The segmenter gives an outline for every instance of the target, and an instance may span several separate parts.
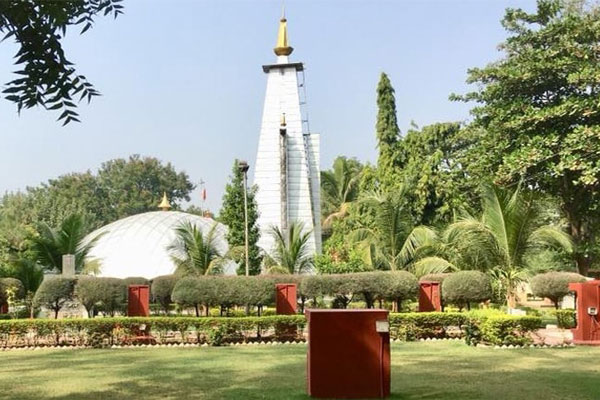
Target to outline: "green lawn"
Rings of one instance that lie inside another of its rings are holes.
[[[305,345],[283,345],[279,346],[247,346],[216,348],[152,348],[105,350],[49,350],[0,352],[0,399],[135,399],[139,400],[162,399],[305,399]],[[600,399],[598,380],[600,376],[600,348],[583,347],[562,349],[495,350],[488,348],[470,348],[460,342],[421,342],[392,345],[392,399],[562,399]]]

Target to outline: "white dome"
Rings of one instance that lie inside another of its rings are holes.
[[[100,276],[121,278],[130,277],[143,277],[149,279],[159,276],[173,273],[175,268],[166,247],[173,243],[176,238],[175,228],[186,222],[192,223],[205,234],[217,223],[215,235],[215,244],[220,253],[225,254],[228,250],[226,236],[227,229],[225,225],[216,222],[212,219],[177,211],[156,211],[130,216],[107,225],[89,234],[83,241],[87,242],[100,235],[100,237],[88,255],[88,259],[97,259],[100,263]],[[225,268],[225,273],[234,273],[236,264],[230,263]]]

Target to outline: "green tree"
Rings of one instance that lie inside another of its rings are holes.
[[[54,228],[45,223],[39,224],[39,228],[37,235],[31,238],[31,249],[34,253],[35,261],[48,271],[62,273],[62,255],[71,254],[75,255],[75,271],[81,271],[84,266],[85,259],[95,243],[101,237],[97,236],[90,241],[84,241],[85,236],[89,231],[85,219],[81,216],[77,214],[73,214],[64,219],[58,227]]]
[[[246,270],[245,253],[245,225],[243,175],[238,166],[238,160],[235,160],[230,178],[230,182],[226,185],[222,203],[222,207],[219,214],[219,221],[228,226],[227,240],[234,259],[239,266],[237,271],[238,275],[244,275]],[[260,275],[262,259],[259,247],[257,245],[260,236],[260,232],[257,224],[258,214],[258,210],[255,197],[256,193],[256,187],[250,187],[247,192],[249,241],[249,271],[250,275]]]
[[[420,129],[412,129],[399,141],[394,154],[394,164],[397,168],[394,175],[396,181],[402,182],[408,190],[405,191],[406,203],[410,208],[415,225],[437,225],[450,222],[455,214],[462,209],[476,204],[477,182],[467,175],[464,165],[464,152],[470,148],[470,142],[463,137],[459,123],[437,123]]]
[[[290,274],[300,274],[310,272],[313,267],[313,255],[309,252],[308,243],[312,231],[304,231],[304,224],[295,220],[289,226],[285,234],[277,227],[272,227],[270,232],[275,242],[272,256],[265,261],[271,268],[270,272],[281,272],[285,271]],[[273,268],[280,267],[283,271]]]
[[[106,201],[110,208],[110,213],[104,217],[106,221],[112,221],[136,214],[156,210],[158,204],[163,193],[165,191],[174,209],[179,209],[179,201],[184,200],[189,201],[191,192],[196,186],[190,182],[188,175],[184,172],[177,172],[171,163],[164,164],[158,159],[151,157],[141,157],[137,155],[133,155],[126,159],[116,159],[103,163],[97,174],[98,184],[106,196]]]
[[[24,108],[41,106],[49,110],[63,111],[57,120],[62,120],[65,125],[72,121],[79,121],[74,98],[85,99],[89,102],[91,98],[99,94],[83,75],[77,74],[73,65],[66,57],[61,41],[66,34],[67,28],[73,26],[82,26],[82,34],[92,27],[94,20],[97,16],[112,14],[115,18],[122,13],[123,6],[119,4],[122,0],[90,0],[68,1],[33,0],[0,1],[0,31],[5,39],[13,37],[19,48],[15,56],[15,64],[22,66],[16,72],[18,78],[8,82],[3,92],[6,99],[15,103],[19,112]]]
[[[597,48],[600,37],[600,6],[596,3],[587,4],[582,1],[538,0],[537,9],[533,14],[520,9],[508,9],[502,23],[510,36],[500,47],[503,52],[501,59],[484,67],[469,70],[468,82],[477,85],[477,91],[452,98],[479,103],[472,111],[474,120],[470,130],[477,144],[472,153],[472,173],[481,177],[494,173],[497,182],[510,184],[523,180],[526,185],[556,196],[568,221],[568,230],[576,243],[575,259],[580,273],[586,276],[597,254],[597,228],[600,224],[600,105],[597,100],[600,93],[600,53]]]
[[[355,159],[349,159],[343,156],[340,156],[335,159],[331,170],[321,171],[321,187],[322,205],[323,225],[325,229],[331,229],[333,222],[337,219],[341,219],[348,215],[350,205],[358,199],[362,166],[360,162]]]
[[[198,276],[212,274],[217,274],[222,272],[222,266],[225,260],[217,248],[216,243],[216,231],[217,225],[216,221],[205,235],[196,225],[189,222],[185,222],[175,229],[176,235],[175,241],[167,247],[172,259],[176,266],[176,274],[183,276]]]
[[[377,88],[377,102],[378,110],[376,126],[376,135],[379,154],[377,165],[377,172],[379,180],[385,190],[387,190],[395,186],[393,177],[394,165],[394,154],[400,138],[400,131],[398,127],[394,90],[388,77],[385,73],[381,73],[380,79]]]

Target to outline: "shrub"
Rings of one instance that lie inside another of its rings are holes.
[[[564,329],[572,329],[577,326],[576,315],[575,310],[569,309],[565,309],[561,310],[556,310],[555,313],[557,320],[557,324],[559,328]]]
[[[542,326],[542,320],[540,317],[530,316],[494,315],[481,320],[479,326],[482,341],[490,344],[499,345],[523,345],[531,343],[532,339],[530,333],[538,329]]]
[[[156,341],[164,343],[169,332],[181,332],[180,338],[169,335],[169,342],[187,342],[190,333],[196,335],[196,342],[208,342],[215,345],[231,342],[245,341],[255,336],[258,331],[274,334],[276,327],[284,327],[289,331],[296,329],[301,333],[306,322],[304,316],[296,315],[276,316],[229,318],[157,317],[122,317],[110,318],[46,320],[42,319],[30,320],[0,320],[0,347],[48,344],[56,344],[70,340],[72,344],[101,347],[113,344],[129,344],[135,341],[141,325],[145,325],[145,331],[154,337]]]
[[[400,310],[401,302],[404,300],[416,298],[419,286],[416,276],[406,271],[396,271],[394,272],[385,273],[388,277],[389,283],[386,287],[386,291],[384,297],[389,300],[396,301],[398,310]]]
[[[75,284],[75,278],[58,276],[53,277],[46,277],[36,292],[34,299],[34,303],[37,306],[43,306],[53,311],[54,311],[54,318],[56,319],[61,308],[69,301],[73,299],[74,288]]]
[[[461,271],[450,274],[443,282],[442,289],[442,296],[446,303],[452,303],[458,305],[460,309],[465,306],[470,309],[470,302],[481,302],[490,299],[492,295],[492,290],[490,278],[484,273],[477,271]]]
[[[534,276],[530,281],[531,289],[534,295],[536,296],[550,299],[554,304],[556,309],[558,309],[559,303],[563,297],[569,293],[568,287],[569,283],[585,282],[587,280],[583,276],[575,273],[563,272],[549,272]]]
[[[462,313],[453,313],[430,312],[426,313],[393,313],[389,315],[390,327],[390,336],[395,339],[399,339],[407,341],[411,341],[428,338],[440,338],[459,337],[463,334],[460,328],[468,319],[466,314]]]
[[[303,278],[300,284],[300,290],[301,294],[311,299],[316,303],[317,298],[330,295],[333,295],[334,289],[334,281],[333,279],[334,275],[310,275]]]
[[[166,275],[157,277],[152,280],[151,290],[153,301],[158,302],[162,307],[165,313],[169,313],[169,308],[172,302],[171,295],[173,291],[174,287],[176,283],[179,278],[174,275]]]
[[[101,305],[100,310],[107,314],[113,316],[118,312],[123,313],[126,307],[128,292],[127,287],[122,279],[104,277],[106,278],[97,278],[99,279],[104,290],[104,294],[101,299]]]
[[[196,316],[200,316],[199,305],[204,303],[203,294],[206,294],[200,282],[203,278],[191,277],[186,277],[181,279],[175,284],[171,297],[173,301],[181,305],[188,306],[193,306],[195,309]]]
[[[100,278],[89,276],[80,276],[75,285],[75,296],[86,309],[90,318],[94,316],[94,306],[95,306],[102,301],[104,294],[104,287],[100,282]]]

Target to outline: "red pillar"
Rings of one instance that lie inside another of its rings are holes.
[[[431,281],[420,281],[419,302],[419,312],[424,312],[441,311],[441,305],[440,284],[439,282]]]
[[[576,328],[572,329],[573,337],[573,342],[577,344],[600,345],[600,314],[600,285],[600,280],[595,280],[582,283],[570,283],[568,288],[576,294],[576,312],[577,324]]]
[[[297,303],[296,284],[276,284],[276,313],[279,315],[290,315],[296,314],[297,308]]]
[[[130,285],[128,289],[128,316],[139,316],[146,317],[150,315],[149,304],[149,295],[150,291],[149,286],[145,285]]]
[[[307,310],[308,332],[307,380],[308,394],[313,397],[322,398],[384,398],[390,395],[390,345],[388,314],[387,310],[363,310]]]

